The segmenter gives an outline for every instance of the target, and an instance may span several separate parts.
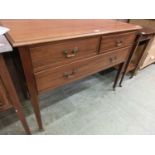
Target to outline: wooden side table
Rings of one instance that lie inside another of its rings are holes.
[[[26,134],[31,134],[31,133],[25,118],[24,113],[23,113],[21,104],[17,94],[13,83],[7,67],[2,52],[10,51],[11,49],[11,47],[4,36],[0,36],[0,112],[5,111],[11,108],[15,108],[14,109],[18,116],[25,130]]]
[[[112,67],[118,64],[120,67],[114,83],[113,88],[115,88],[118,81],[121,69],[126,62],[130,54],[137,35],[137,30],[141,29],[141,27],[128,24],[112,20],[68,20],[1,20],[2,25],[8,27],[11,31],[7,33],[7,37],[11,43],[13,47],[18,47],[19,52],[30,97],[32,103],[39,127],[41,129],[43,128],[40,111],[39,104],[39,100],[38,96],[42,93],[51,90],[80,79],[98,72]]]
[[[122,82],[126,73],[130,71],[132,71],[131,78],[135,75],[140,68],[140,65],[146,54],[146,50],[150,43],[154,37],[155,33],[155,29],[153,29],[146,27],[142,27],[144,28],[140,30],[138,36],[137,36],[138,38],[136,43],[133,49],[132,55],[131,56],[129,60],[124,69],[120,82],[120,87],[122,84]],[[138,51],[137,50],[141,43],[142,44],[143,44],[142,48]],[[138,54],[136,57],[136,52],[138,52]],[[135,59],[134,60],[134,61],[131,60]]]
[[[147,57],[145,56],[147,51],[146,50],[148,47],[150,43],[154,37],[155,33],[155,30],[154,30],[150,28],[144,27],[140,32],[140,40],[138,44],[140,45],[140,43],[143,43],[144,46],[142,48],[135,64],[135,68],[134,68],[132,73],[131,78],[135,75],[140,68],[141,63],[143,60],[144,59]]]

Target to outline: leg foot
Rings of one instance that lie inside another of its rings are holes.
[[[119,87],[122,87],[122,84],[119,84]]]
[[[121,74],[121,73],[124,63],[122,63],[119,65],[119,69],[116,76],[113,87],[113,90],[115,90],[115,88],[117,85],[119,78]]]
[[[19,118],[24,128],[27,135],[31,135],[31,132],[28,125],[23,112],[20,106],[20,105],[15,108],[17,108],[19,109],[14,111],[18,114],[17,115]]]

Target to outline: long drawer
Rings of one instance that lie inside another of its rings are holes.
[[[110,50],[114,50],[125,47],[129,46],[133,44],[135,40],[136,34],[135,32],[129,32],[127,33],[117,34],[113,34],[106,36],[102,36],[100,51],[100,53],[102,53],[106,52]]]
[[[102,54],[86,59],[82,59],[84,60],[74,62],[70,64],[67,64],[63,66],[54,68],[50,68],[46,70],[40,72],[34,73],[36,80],[38,92],[42,92],[48,89],[57,88],[55,87],[61,86],[65,84],[81,78],[99,71],[110,67],[120,63],[126,60],[126,58],[131,49],[131,47],[129,47],[121,49],[106,53],[107,54]]]
[[[99,45],[99,37],[90,37],[92,38],[77,39],[64,41],[52,43],[48,43],[46,44],[34,46],[30,47],[30,50],[32,62],[33,67],[35,72],[40,71],[46,69],[50,67],[55,67],[63,65],[67,63],[70,63],[74,61],[78,60],[82,58],[90,57],[97,54],[97,50]]]

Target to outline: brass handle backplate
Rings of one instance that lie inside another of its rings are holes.
[[[64,54],[66,58],[70,58],[75,57],[78,51],[78,47],[77,47],[73,48],[74,49],[70,52],[72,53],[70,55],[69,52],[65,49],[64,48],[63,54]]]
[[[63,77],[67,78],[71,78],[74,77],[74,76],[77,72],[78,70],[77,69],[73,69],[73,70],[68,72],[64,72]]]

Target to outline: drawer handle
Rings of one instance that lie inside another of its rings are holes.
[[[119,47],[123,45],[123,41],[119,40],[116,41],[116,46]]]
[[[63,52],[66,58],[68,58],[75,57],[78,51],[78,47],[75,47],[71,52],[71,53],[70,55],[66,49],[63,51]]]
[[[71,78],[75,76],[74,75],[77,73],[77,69],[75,69],[69,72],[64,72],[63,77],[67,78]]]
[[[110,63],[112,63],[116,61],[117,59],[117,57],[115,56],[110,58],[109,59]]]

